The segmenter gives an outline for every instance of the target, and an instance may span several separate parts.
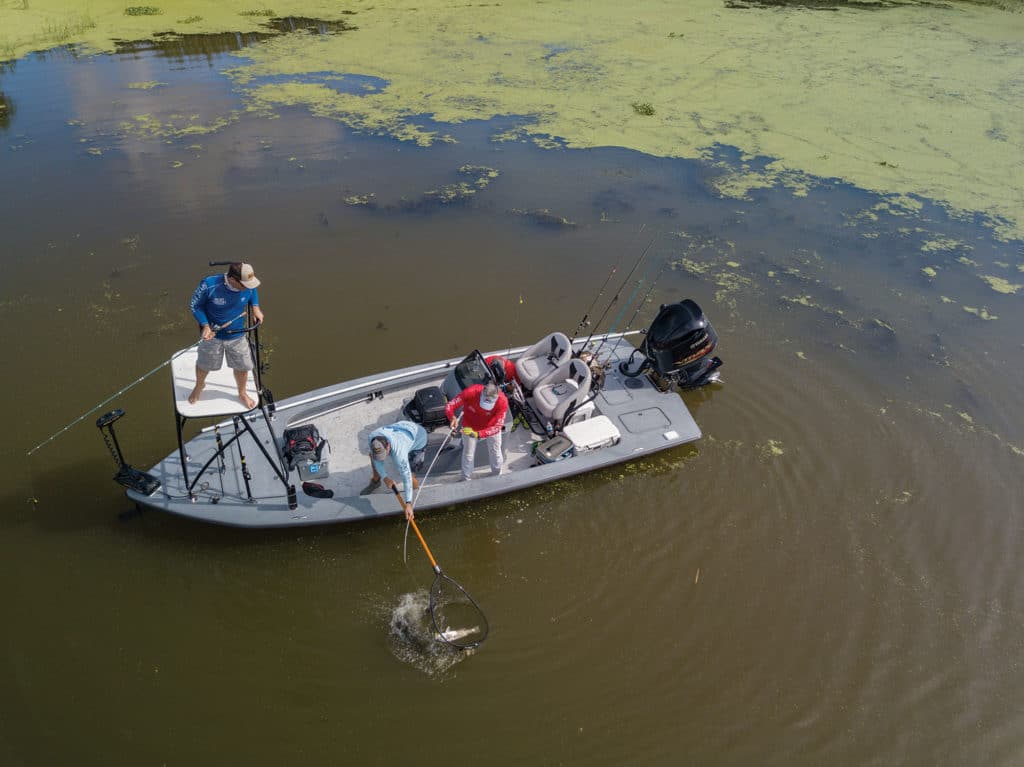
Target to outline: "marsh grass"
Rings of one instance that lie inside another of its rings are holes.
[[[272,17],[276,15],[274,11],[270,9],[253,9],[251,10],[241,11],[240,15],[244,16],[259,17]]]
[[[185,24],[189,24],[196,23],[202,21],[203,17],[198,15],[193,15],[179,21],[179,23]]]
[[[656,113],[653,107],[649,102],[639,102],[635,101],[631,103],[631,105],[635,112],[640,115],[647,116],[652,116]]]
[[[152,6],[131,6],[125,8],[124,15],[137,16],[162,15],[163,11],[161,8]]]

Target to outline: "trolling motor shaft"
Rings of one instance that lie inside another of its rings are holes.
[[[161,485],[160,481],[150,474],[139,470],[126,463],[114,429],[114,423],[126,414],[122,408],[117,408],[103,415],[97,420],[96,424],[111,455],[118,467],[118,471],[113,478],[116,482],[126,488],[148,496],[155,492]]]

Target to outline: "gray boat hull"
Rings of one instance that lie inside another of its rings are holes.
[[[129,489],[127,496],[141,505],[204,521],[246,528],[302,526],[357,521],[403,513],[395,495],[382,485],[370,487],[371,467],[366,451],[368,432],[382,425],[405,419],[402,408],[419,388],[439,385],[461,358],[415,366],[319,389],[278,402],[269,424],[258,410],[209,426],[185,444],[186,481],[177,449],[149,470],[162,486],[149,496]],[[621,435],[617,443],[579,452],[554,463],[538,463],[531,447],[542,439],[508,420],[503,438],[504,468],[499,476],[491,476],[483,444],[479,445],[473,480],[462,482],[459,467],[461,452],[457,442],[439,453],[448,431],[444,426],[429,435],[425,465],[435,464],[417,496],[417,512],[451,506],[520,490],[617,464],[697,440],[702,434],[677,391],[662,392],[645,376],[629,378],[620,373],[618,364],[634,350],[626,340],[611,339],[605,346],[600,359],[609,356],[605,383],[593,401],[593,417],[606,416]],[[288,483],[298,489],[295,508],[289,508],[287,488],[252,439],[254,434],[270,456],[279,461],[281,435],[288,426],[313,422],[329,444],[327,475],[315,479],[334,494],[330,499],[303,494],[297,470],[287,474]],[[224,445],[239,429],[242,433],[236,443],[218,453],[217,436]],[[253,434],[238,428],[235,419],[247,418]],[[499,352],[514,358],[522,349]]]

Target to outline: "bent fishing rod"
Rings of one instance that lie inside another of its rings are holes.
[[[138,378],[71,422],[66,425],[49,437],[28,451],[25,455],[30,456],[43,447],[101,408],[172,363],[178,357],[199,344],[203,339],[199,339],[188,347],[176,353],[169,359]],[[243,312],[224,323],[210,328],[215,333],[225,328],[240,318],[246,316],[247,310]],[[242,332],[246,332],[253,328],[247,328]]]

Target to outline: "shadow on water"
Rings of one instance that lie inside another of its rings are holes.
[[[304,17],[288,17],[268,19],[264,26],[268,27],[268,32],[237,32],[190,34],[165,33],[156,35],[152,40],[118,41],[115,50],[118,55],[134,55],[151,52],[160,58],[166,58],[180,61],[192,57],[212,57],[220,54],[238,51],[282,34],[304,32],[321,35],[352,31],[359,28],[344,20],[328,21]]]

